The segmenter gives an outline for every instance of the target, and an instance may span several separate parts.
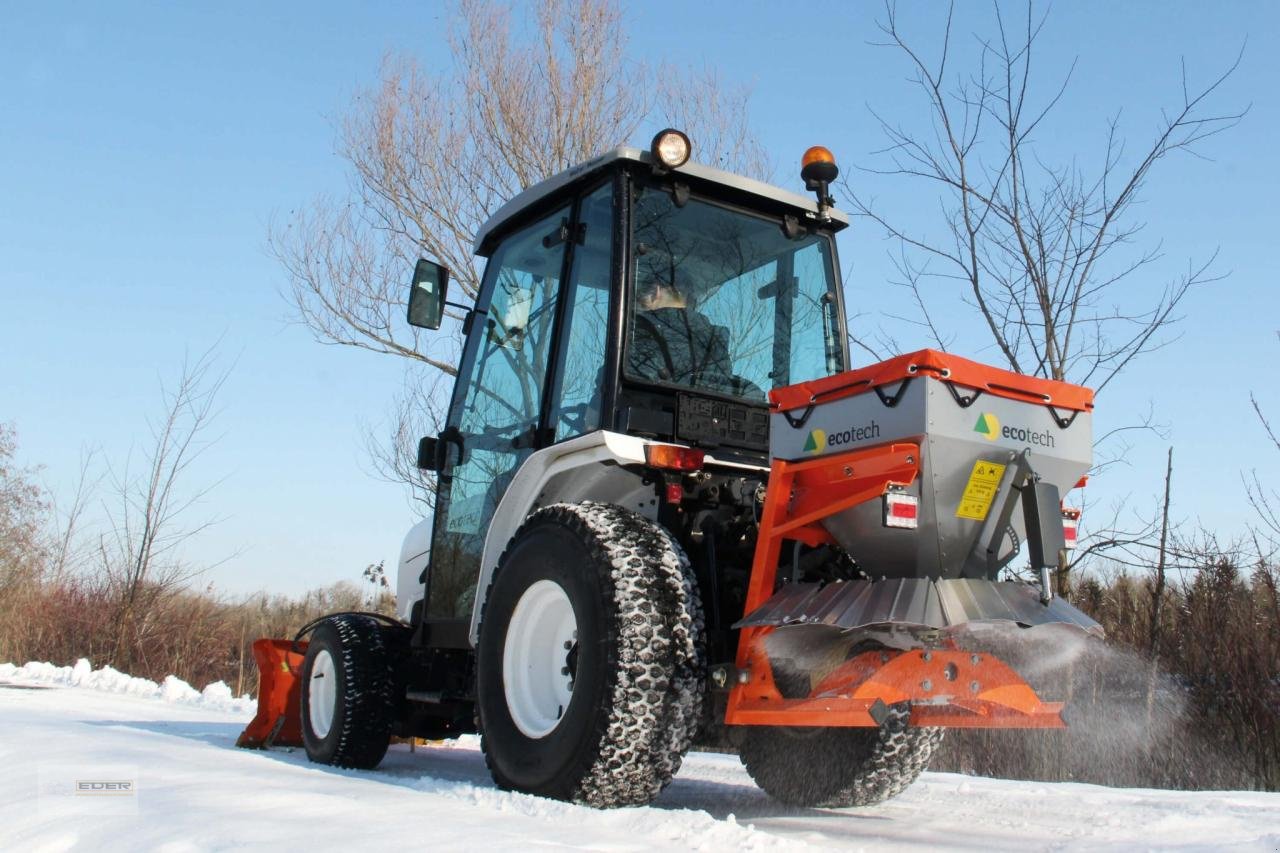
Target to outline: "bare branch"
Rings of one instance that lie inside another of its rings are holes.
[[[934,60],[903,33],[893,5],[886,5],[881,25],[882,45],[900,54],[929,118],[917,130],[890,123],[872,110],[886,141],[862,172],[925,182],[939,191],[941,236],[915,218],[910,226],[894,220],[846,184],[854,211],[879,225],[900,247],[899,273],[912,268],[920,275],[903,275],[918,322],[935,342],[955,338],[972,317],[931,312],[932,294],[963,287],[960,297],[980,317],[989,338],[1012,370],[1104,388],[1138,357],[1167,345],[1180,318],[1177,308],[1191,290],[1221,279],[1212,269],[1216,254],[1165,285],[1138,284],[1136,273],[1160,258],[1160,249],[1132,248],[1143,228],[1131,215],[1157,163],[1176,151],[1198,154],[1197,145],[1237,125],[1248,111],[1211,111],[1210,102],[1241,62],[1240,54],[1204,87],[1194,87],[1182,67],[1178,107],[1166,113],[1147,147],[1126,171],[1121,168],[1124,151],[1117,115],[1106,122],[1102,156],[1091,175],[1075,163],[1053,165],[1042,158],[1035,140],[1051,131],[1050,123],[1074,77],[1075,63],[1042,96],[1033,59],[1049,16],[1028,2],[1020,25],[1009,27],[999,4],[994,7],[992,37],[974,36],[976,73],[966,76],[946,70],[956,63],[956,8],[950,6]]]
[[[472,253],[473,236],[502,203],[541,180],[628,141],[644,128],[675,124],[690,133],[698,160],[764,178],[770,167],[749,125],[749,89],[726,85],[710,68],[651,67],[628,57],[627,24],[617,0],[539,0],[526,6],[494,0],[458,0],[448,10],[450,73],[430,74],[411,56],[385,56],[376,84],[356,94],[348,110],[336,121],[337,151],[348,167],[349,191],[337,197],[322,197],[271,224],[267,246],[287,273],[282,293],[294,319],[325,344],[353,347],[406,359],[433,388],[432,376],[454,376],[461,349],[458,317],[440,334],[422,334],[405,321],[408,273],[418,257],[431,257],[450,268],[456,300],[476,299],[482,272]],[[373,458],[375,470],[402,473],[412,492],[422,485],[412,471],[403,471],[398,436]],[[404,424],[402,409],[392,419]]]
[[[200,571],[177,557],[179,548],[218,521],[214,518],[187,525],[184,518],[218,483],[188,491],[185,480],[190,467],[212,444],[206,433],[216,415],[215,402],[229,372],[215,372],[214,349],[193,359],[185,358],[177,385],[161,388],[165,407],[161,419],[152,425],[151,442],[144,455],[141,475],[134,475],[128,459],[121,470],[107,469],[114,493],[114,505],[107,505],[108,530],[99,537],[98,551],[115,612],[116,639],[113,660],[117,666],[127,667],[155,602],[178,588]]]

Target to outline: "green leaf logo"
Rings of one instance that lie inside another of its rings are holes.
[[[1000,423],[997,417],[993,413],[988,412],[980,414],[974,427],[974,431],[980,434],[989,441],[994,441],[1000,434]]]
[[[817,453],[823,450],[827,445],[827,438],[824,430],[820,429],[813,429],[809,434],[803,448],[804,452],[809,453]]]

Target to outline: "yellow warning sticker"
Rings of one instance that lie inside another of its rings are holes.
[[[986,519],[1004,473],[1006,465],[982,460],[975,463],[956,512],[956,517],[982,521]]]

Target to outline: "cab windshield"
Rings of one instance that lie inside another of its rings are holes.
[[[694,388],[762,402],[769,389],[836,373],[843,369],[834,291],[834,276],[829,235],[807,233],[788,239],[779,220],[751,215],[692,198],[679,207],[666,190],[638,188],[634,207],[631,267],[632,284],[625,371],[630,379]]]

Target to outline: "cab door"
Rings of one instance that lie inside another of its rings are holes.
[[[507,237],[489,259],[452,399],[445,432],[441,436],[445,465],[438,482],[430,565],[427,573],[426,618],[433,622],[470,619],[487,525],[517,468],[533,450],[551,442],[544,427],[543,405],[554,341],[562,278],[570,231],[570,207],[566,207]]]

